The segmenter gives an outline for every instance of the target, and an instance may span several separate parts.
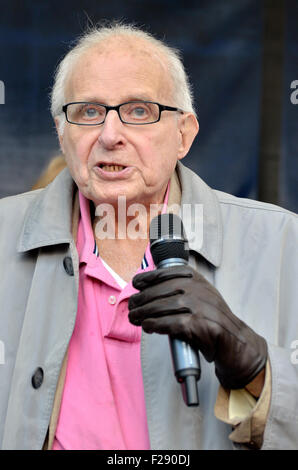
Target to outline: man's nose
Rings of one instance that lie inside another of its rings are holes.
[[[98,138],[102,145],[107,148],[112,148],[123,144],[125,139],[123,133],[124,127],[116,110],[110,110],[107,114],[104,123],[100,127],[100,133]]]

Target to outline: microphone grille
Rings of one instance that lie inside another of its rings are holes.
[[[170,213],[168,214],[161,214],[153,218],[150,225],[150,234],[149,232],[150,239],[150,243],[153,243],[155,240],[163,238],[168,239],[180,239],[186,242],[183,223],[180,217],[174,214]]]
[[[181,218],[174,214],[161,214],[152,219],[150,226],[150,245],[152,257],[155,264],[156,265],[165,260],[173,258],[181,259],[188,261],[189,256],[188,243],[184,233],[184,227]]]

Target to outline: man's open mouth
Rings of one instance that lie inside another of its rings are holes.
[[[98,165],[98,167],[105,171],[112,172],[118,172],[123,170],[127,167],[120,165],[114,164],[110,164],[102,163]]]

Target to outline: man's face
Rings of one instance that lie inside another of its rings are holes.
[[[69,169],[81,192],[96,205],[103,203],[116,204],[119,195],[126,196],[127,203],[137,202],[145,205],[162,202],[168,181],[175,167],[177,160],[182,158],[188,152],[183,141],[182,129],[185,117],[175,112],[163,111],[159,122],[141,126],[122,123],[116,111],[110,111],[107,115],[104,124],[97,126],[80,126],[66,123],[60,141]],[[165,67],[158,58],[138,49],[122,47],[117,44],[101,49],[92,49],[79,59],[70,78],[66,92],[66,102],[87,101],[113,106],[132,100],[145,100],[158,102],[162,104],[173,106],[172,86]],[[119,171],[119,167],[125,168]]]

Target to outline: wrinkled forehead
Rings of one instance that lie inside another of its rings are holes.
[[[164,54],[150,43],[133,38],[112,38],[88,49],[75,62],[67,80],[66,93],[69,99],[86,99],[89,93],[94,94],[95,88],[101,94],[106,92],[113,99],[113,92],[119,96],[123,92],[123,99],[127,95],[136,93],[152,99],[166,100],[167,104],[171,104],[173,95],[173,86],[169,71],[168,61]]]

